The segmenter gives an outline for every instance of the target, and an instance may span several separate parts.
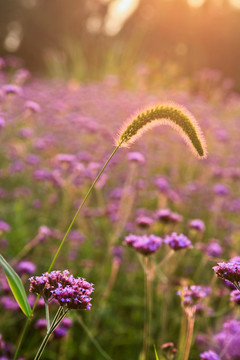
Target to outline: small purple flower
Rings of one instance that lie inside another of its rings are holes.
[[[42,181],[49,180],[50,180],[51,176],[51,174],[49,170],[43,169],[37,169],[39,170],[35,170],[33,174],[33,178],[36,180]]]
[[[220,358],[214,351],[210,350],[208,351],[207,351],[203,353],[200,354],[200,358],[204,360],[220,360]]]
[[[32,154],[28,154],[27,159],[26,157],[26,162],[31,165],[38,165],[40,161],[40,157],[38,155]]]
[[[121,263],[123,255],[123,248],[120,246],[117,246],[113,247],[112,251],[112,255],[115,262],[120,263]]]
[[[240,287],[240,263],[228,262],[230,263],[221,262],[217,264],[219,265],[218,266],[214,266],[213,269],[218,277],[221,279],[230,281],[234,285],[238,288]]]
[[[52,230],[48,227],[44,225],[43,225],[39,227],[38,232],[39,241],[41,242],[45,241],[48,237],[52,236]]]
[[[227,360],[227,359],[236,360],[240,358],[240,345],[239,347],[240,339],[240,321],[234,320],[229,320],[224,323],[220,332],[215,335],[214,339],[217,346],[218,351],[222,353],[222,359]]]
[[[24,68],[21,68],[17,71],[16,72],[14,76],[14,82],[18,84],[19,85],[21,85],[25,83],[30,77],[31,76],[29,71],[28,70]]]
[[[129,246],[133,248],[142,254],[146,256],[152,254],[157,251],[158,248],[162,245],[163,241],[160,237],[153,235],[148,235],[150,236],[145,235],[141,236],[131,234],[126,237],[125,238],[124,244]]]
[[[71,241],[78,243],[82,243],[85,239],[85,237],[80,231],[76,230],[72,230],[69,232],[69,236],[68,236]]]
[[[170,248],[171,248],[176,251],[179,250],[193,247],[191,242],[186,236],[182,234],[178,234],[175,232],[174,231],[171,235],[167,235],[164,240],[164,242],[170,246]]]
[[[137,225],[141,228],[146,228],[150,227],[153,223],[153,219],[148,216],[140,215],[142,216],[138,216],[136,220]]]
[[[41,110],[41,108],[39,104],[33,101],[28,100],[28,101],[25,102],[25,109],[29,110],[33,113],[39,113]]]
[[[6,232],[10,231],[11,228],[9,224],[4,221],[0,220],[0,232]]]
[[[19,306],[18,304],[13,297],[9,296],[5,296],[1,297],[1,302],[2,306],[6,309],[12,310],[14,311],[19,310]]]
[[[216,194],[220,196],[224,196],[228,195],[229,191],[229,189],[226,185],[222,184],[218,183],[220,184],[215,184],[213,188],[213,189],[215,193]]]
[[[24,127],[20,129],[19,132],[19,136],[20,136],[25,139],[31,138],[33,133],[33,130],[31,128],[27,127]]]
[[[17,266],[17,269],[20,274],[26,273],[27,274],[31,275],[35,273],[36,269],[36,265],[33,263],[29,261],[20,261]]]
[[[73,322],[71,318],[64,318],[61,323],[61,326],[68,329],[69,328],[72,326]]]
[[[156,186],[161,192],[166,193],[169,189],[169,183],[166,178],[162,177],[157,177],[159,178],[156,178],[154,182]]]
[[[0,116],[0,129],[4,128],[6,123],[3,117]]]
[[[197,305],[200,299],[201,299],[207,296],[210,292],[210,288],[208,287],[204,287],[197,285],[193,285],[189,287],[188,286],[184,286],[183,289],[178,291],[177,294],[178,295],[181,297],[183,306],[186,307],[192,307]]]
[[[205,251],[205,253],[209,256],[216,257],[220,257],[222,255],[223,251],[223,250],[218,241],[217,240],[213,240],[206,246]]]
[[[205,225],[203,221],[199,219],[193,219],[195,220],[191,220],[188,225],[190,225],[188,226],[192,229],[194,229],[200,232],[204,232],[205,228]]]
[[[240,265],[240,256],[236,256],[232,258],[229,260],[229,262],[234,263],[239,263]]]
[[[6,95],[19,95],[19,97],[22,93],[22,91],[21,87],[18,86],[14,84],[7,84],[2,87],[3,91]]]
[[[173,212],[169,209],[159,209],[155,214],[155,218],[159,221],[163,222],[164,223],[177,223],[182,221],[182,216],[178,214]]]
[[[47,323],[45,318],[41,318],[37,320],[34,325],[34,328],[39,330],[46,329],[47,327]]]
[[[62,326],[62,323],[61,326],[58,327],[54,330],[53,335],[55,339],[60,339],[66,336],[68,330],[67,328]]]
[[[230,301],[231,301],[239,305],[240,305],[240,291],[238,290],[233,290],[230,295]]]
[[[128,153],[127,157],[129,161],[136,162],[140,164],[144,164],[145,163],[145,159],[143,155],[139,152],[131,152],[129,153]]]
[[[72,163],[76,160],[75,155],[69,154],[58,154],[56,157],[57,162],[62,163]]]

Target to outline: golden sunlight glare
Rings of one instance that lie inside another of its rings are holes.
[[[118,33],[121,29],[124,23],[131,14],[135,11],[139,4],[139,0],[114,0],[110,5],[106,16],[104,29],[107,34],[112,36]]]
[[[204,4],[205,0],[188,0],[189,5],[193,7],[200,7]]]
[[[235,7],[239,9],[240,9],[240,0],[230,0],[230,4]]]

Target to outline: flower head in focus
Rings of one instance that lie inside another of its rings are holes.
[[[62,271],[53,271],[49,273],[45,273],[41,276],[32,277],[28,280],[30,280],[30,292],[39,295],[43,296],[45,302],[49,302],[54,299],[58,302],[60,306],[65,306],[69,309],[83,309],[90,310],[91,306],[92,306],[90,302],[92,299],[90,296],[93,291],[94,291],[93,284],[89,283],[84,279],[79,277],[75,278],[66,270]]]

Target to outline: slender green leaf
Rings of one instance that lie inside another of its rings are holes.
[[[20,278],[17,274],[4,258],[0,255],[0,264],[3,268],[10,287],[15,298],[21,309],[26,316],[29,317],[31,316],[31,309],[27,299],[27,296],[24,287]]]
[[[154,346],[154,351],[156,359],[156,360],[160,360],[159,359],[156,349],[155,344]]]

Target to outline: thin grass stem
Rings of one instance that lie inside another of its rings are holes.
[[[62,240],[48,269],[49,273],[52,269],[58,256],[71,229],[74,224],[77,217],[84,205],[92,191],[96,183],[115,154],[122,144],[122,142],[120,142],[114,149],[113,151],[105,163],[95,179],[93,183],[89,189],[82,202],[74,216]],[[18,355],[24,339],[30,324],[32,318],[28,318],[25,324],[24,329],[20,338],[18,347],[15,355],[14,360],[16,360],[17,356]],[[34,304],[32,311],[32,316],[35,309],[39,296],[38,296]]]
[[[79,315],[76,316],[79,322],[83,329],[86,333],[93,344],[99,352],[103,357],[106,360],[112,360],[112,358],[103,350],[101,346],[98,342],[93,336],[86,325],[83,321],[81,316]]]

